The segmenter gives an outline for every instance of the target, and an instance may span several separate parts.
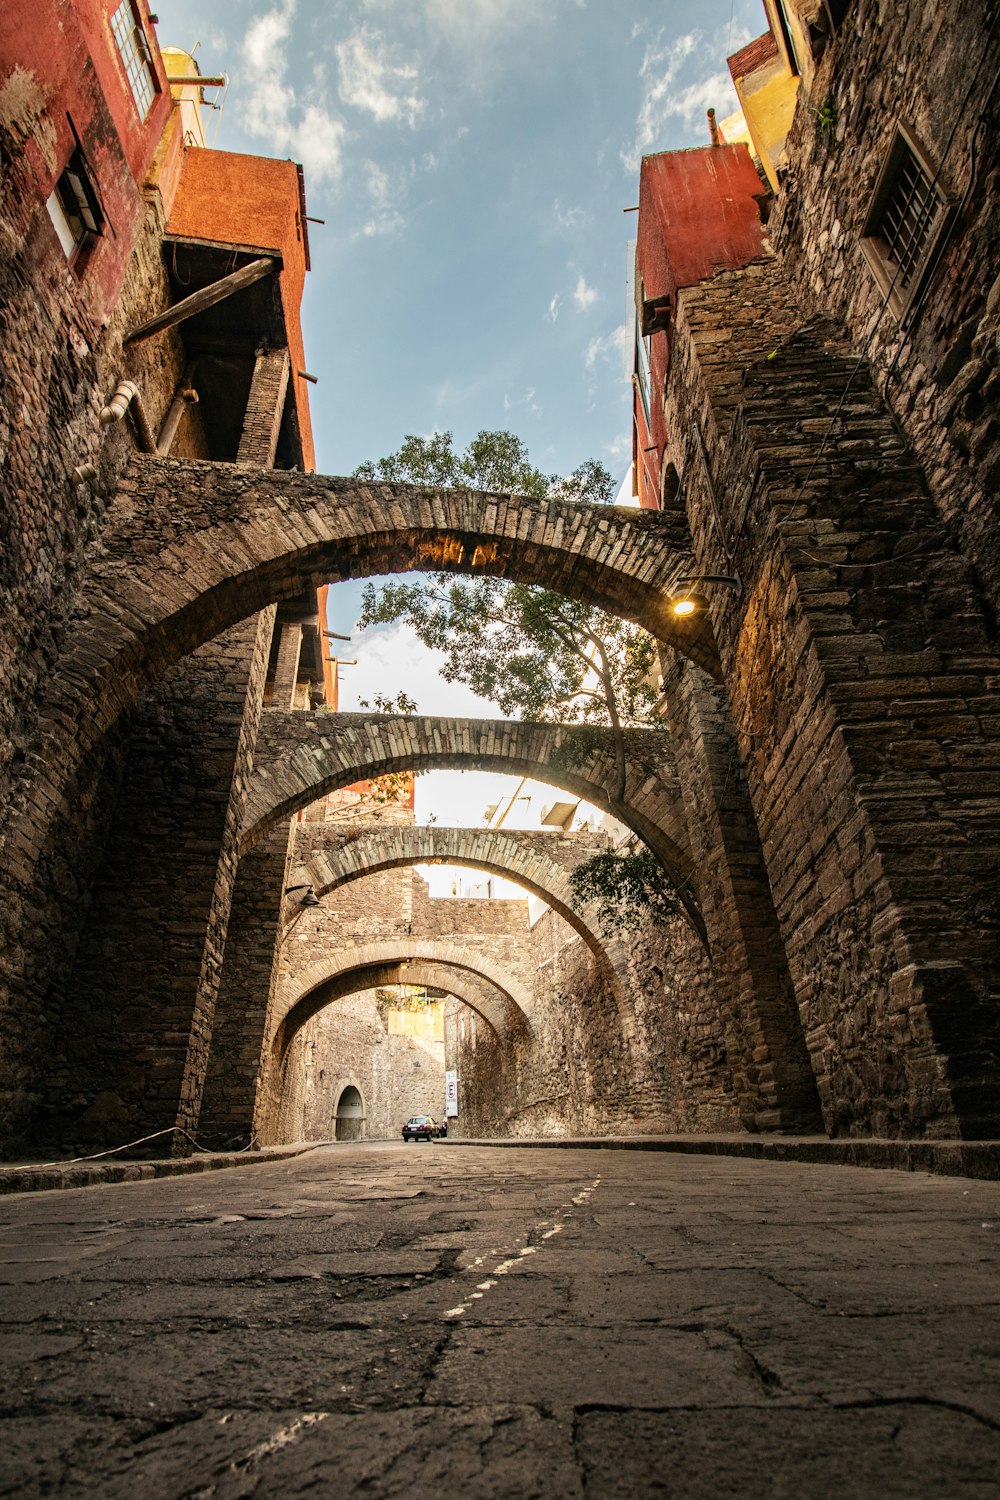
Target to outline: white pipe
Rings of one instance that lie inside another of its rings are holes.
[[[130,407],[140,449],[147,453],[156,453],[156,445],[137,385],[133,381],[123,380],[119,384],[112,398],[99,414],[99,421],[102,426],[107,426],[122,419]]]

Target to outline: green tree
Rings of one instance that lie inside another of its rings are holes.
[[[663,868],[650,849],[644,848],[623,854],[608,850],[582,863],[569,877],[574,906],[595,904],[602,929],[607,935],[618,934],[639,925],[644,913],[661,926],[682,909],[680,901]]]
[[[358,628],[404,620],[424,644],[443,653],[445,680],[462,682],[506,712],[535,720],[610,726],[615,735],[617,770],[613,795],[621,801],[625,786],[624,728],[648,721],[657,696],[649,681],[655,662],[655,643],[645,631],[592,606],[548,590],[489,577],[470,579],[439,573],[409,581],[366,586]],[[513,433],[481,431],[464,452],[456,452],[451,432],[406,437],[398,453],[360,467],[357,474],[370,479],[461,486],[603,504],[613,497],[614,483],[605,466],[591,459],[568,477],[546,476],[530,462],[525,445]]]
[[[581,726],[566,744],[567,759],[586,760],[594,744],[587,727],[611,728],[616,764],[612,801],[623,802],[626,783],[625,729],[639,725],[662,724],[652,713],[658,697],[651,680],[656,661],[655,641],[643,629],[595,607],[549,590],[490,577],[464,578],[437,572],[409,581],[366,585],[358,629],[404,620],[425,645],[444,654],[444,679],[464,683],[512,716]],[[462,453],[455,450],[451,432],[435,433],[429,438],[408,435],[397,453],[359,467],[357,476],[375,481],[420,483],[600,504],[613,500],[615,484],[604,464],[588,459],[569,476],[545,475],[531,463],[525,445],[512,433],[481,431]],[[643,879],[628,879],[630,855],[615,868],[625,901],[643,903],[654,913],[669,904],[648,899],[656,877],[643,866]],[[602,865],[603,888],[606,894],[615,871]],[[653,859],[664,893],[669,887],[666,875]]]

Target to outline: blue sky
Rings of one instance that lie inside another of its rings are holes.
[[[707,142],[705,108],[714,103],[721,118],[735,106],[724,55],[765,28],[761,0],[712,0],[625,4],[616,0],[254,0],[163,0],[158,5],[160,42],[194,46],[203,72],[227,71],[231,83],[213,143],[221,148],[291,157],[304,163],[309,213],[327,221],[311,227],[312,261],[303,314],[309,368],[321,378],[311,392],[319,469],[339,474],[395,448],[404,434],[451,427],[461,443],[482,427],[512,427],[528,443],[533,460],[545,470],[567,472],[591,455],[623,472],[628,450],[628,392],[622,375],[626,256],[641,152]]]
[[[160,44],[194,48],[202,71],[230,75],[224,109],[209,122],[209,142],[222,149],[290,157],[304,164],[308,210],[327,224],[310,226],[312,265],[302,311],[308,369],[320,378],[310,391],[319,470],[338,475],[396,449],[406,433],[451,429],[461,447],[481,428],[509,428],[521,436],[542,470],[565,473],[594,456],[623,478],[630,455],[630,394],[625,375],[627,245],[634,232],[639,163],[642,153],[707,143],[706,108],[714,105],[721,119],[737,106],[724,58],[766,28],[761,0],[329,0],[157,0]],[[462,688],[440,683],[433,661],[396,626],[354,642],[362,664],[347,679],[341,707],[351,708],[355,691],[409,689],[424,712],[491,713]],[[331,592],[333,629],[349,631],[356,617],[358,588],[344,584]]]

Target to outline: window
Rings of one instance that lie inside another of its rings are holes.
[[[900,124],[896,130],[877,183],[869,211],[862,229],[861,247],[877,281],[897,317],[902,317],[916,300],[931,264],[932,256],[948,226],[951,215],[949,200],[935,180],[936,173],[909,131]]]
[[[78,147],[71,157],[47,202],[47,208],[66,258],[80,273],[97,238],[102,234],[105,221],[98,194],[82,150]]]
[[[634,378],[640,392],[647,430],[650,424],[650,400],[651,378],[648,338],[643,336],[639,322],[637,317],[635,328],[635,371]]]
[[[788,65],[793,76],[798,76],[801,71],[793,40],[787,12],[785,6],[785,0],[776,0],[775,7],[775,12]]]
[[[157,83],[150,50],[145,33],[130,0],[123,0],[111,16],[111,28],[140,118],[144,119],[157,91]]]

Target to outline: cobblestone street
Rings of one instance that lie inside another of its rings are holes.
[[[961,1178],[621,1152],[368,1145],[325,1147],[293,1160],[194,1178],[18,1197],[0,1203],[4,1433],[0,1493],[170,1497],[267,1495],[697,1497],[995,1497],[1000,1486],[1000,1185]]]

